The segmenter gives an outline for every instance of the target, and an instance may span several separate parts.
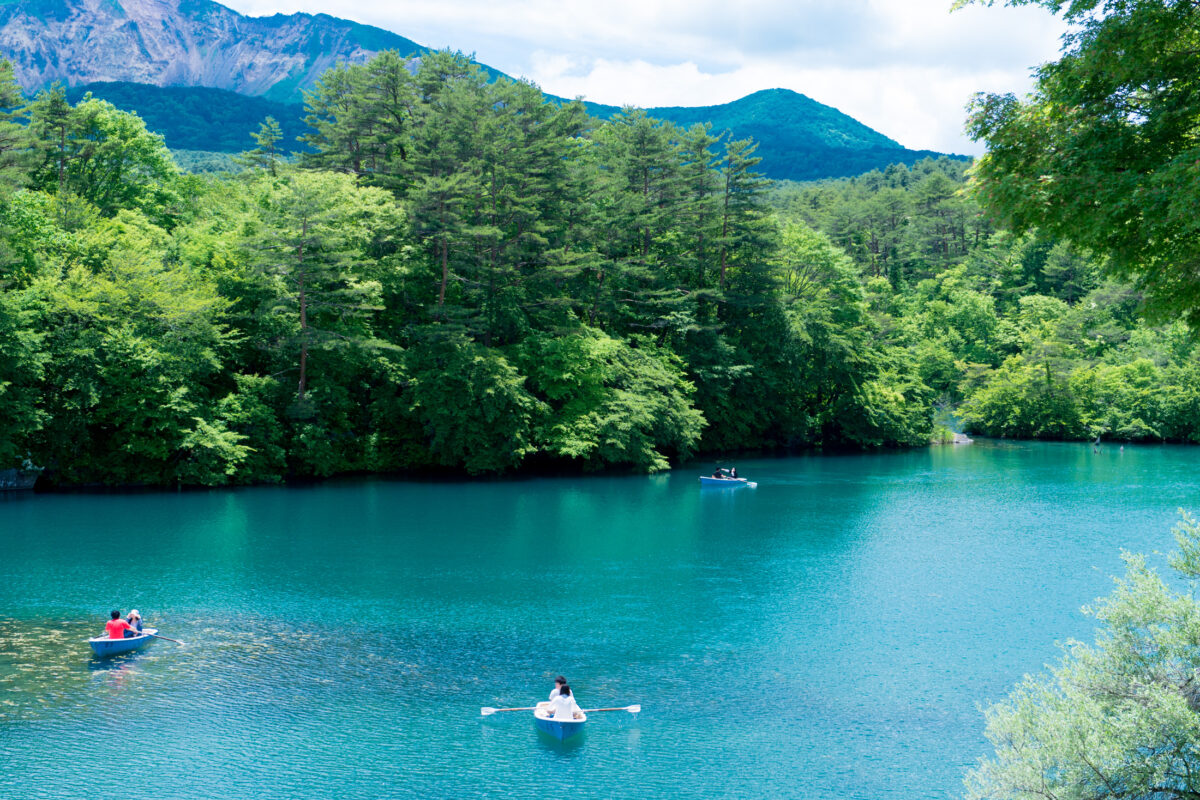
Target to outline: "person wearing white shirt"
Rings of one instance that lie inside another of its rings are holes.
[[[550,716],[557,720],[583,719],[583,712],[577,703],[568,685],[564,684],[559,687],[559,695],[550,701],[548,711]]]
[[[549,695],[549,701],[544,701],[537,703],[537,709],[548,711],[551,702],[559,696],[561,687],[567,685],[566,678],[560,675],[555,678],[555,686]]]

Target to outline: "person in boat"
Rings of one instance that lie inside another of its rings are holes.
[[[537,703],[537,708],[548,711],[550,705],[560,694],[562,687],[567,685],[567,681],[564,676],[560,675],[554,679],[555,685],[549,695],[549,700]]]
[[[715,479],[723,479],[721,480],[730,479],[729,471],[723,468],[717,467],[714,472],[712,476]]]
[[[549,702],[548,715],[558,720],[569,719],[583,719],[583,712],[577,703],[568,685],[564,684],[559,687],[559,695]]]
[[[736,467],[733,467],[730,471],[730,477],[733,479],[737,479],[737,472]]]
[[[127,632],[126,636],[131,636],[141,632],[143,628],[143,621],[139,611],[134,608],[125,619],[136,633]]]
[[[137,635],[136,629],[131,626],[128,621],[121,618],[120,610],[113,610],[111,613],[111,618],[105,627],[107,633],[110,639],[121,639],[127,636],[126,632],[131,631],[128,635],[133,636]]]

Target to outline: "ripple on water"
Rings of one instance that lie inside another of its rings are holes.
[[[0,610],[0,798],[59,800],[213,798],[377,800],[382,797],[540,797],[552,792],[589,797],[869,797],[884,800],[944,800],[958,795],[963,768],[987,751],[977,707],[1056,656],[1053,641],[1090,635],[1078,606],[1109,590],[1121,547],[1146,551],[1165,548],[1177,505],[1200,509],[1199,450],[1127,448],[1121,458],[1095,459],[1088,448],[1021,446],[865,456],[739,461],[760,489],[723,495],[698,491],[693,467],[668,476],[457,484],[363,482],[294,489],[56,497],[0,506]],[[539,737],[526,713],[479,714],[480,706],[523,706],[543,697],[557,672],[567,673],[585,706],[644,705],[643,714],[596,713],[581,740],[565,745]],[[99,662],[84,641],[101,630],[104,598],[129,597],[131,585],[148,620],[187,645],[158,641],[136,654]],[[92,567],[132,534],[148,569],[144,580]],[[112,767],[114,758],[149,765],[133,783]]]

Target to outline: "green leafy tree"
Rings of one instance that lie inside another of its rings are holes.
[[[291,172],[274,179],[265,176],[254,188],[256,219],[246,228],[246,243],[259,270],[271,287],[262,314],[283,316],[290,331],[281,344],[286,351],[294,355],[298,409],[304,410],[308,387],[310,354],[315,351],[333,351],[348,345],[370,345],[374,340],[370,319],[379,308],[380,286],[364,265],[372,238],[399,225],[391,196],[377,189],[357,187],[351,177],[329,173]]]
[[[40,275],[21,295],[36,316],[32,327],[40,333],[44,364],[40,390],[45,423],[30,439],[36,460],[54,470],[57,480],[66,483],[139,484],[222,483],[244,453],[233,437],[226,437],[212,410],[210,388],[219,378],[229,335],[220,318],[225,305],[210,282],[165,260],[166,233],[135,213],[126,211],[104,224],[109,233],[103,261],[94,269],[75,263],[62,273]]]
[[[73,108],[67,103],[62,88],[58,85],[40,94],[29,106],[30,128],[34,146],[42,156],[32,175],[33,185],[38,188],[79,196],[109,217],[123,209],[137,209],[163,224],[170,221],[174,196],[170,186],[178,171],[161,137],[148,131],[138,116],[117,109],[109,103],[87,97]]]
[[[1150,568],[1142,555],[1125,555],[1126,573],[1112,593],[1085,610],[1100,625],[1094,643],[1068,642],[1061,662],[1044,674],[1025,678],[1006,700],[987,709],[987,735],[996,751],[966,777],[968,800],[992,798],[1083,800],[1190,800],[1200,795],[1200,621],[1195,582],[1200,576],[1200,526],[1186,514],[1176,529],[1177,551],[1168,561],[1188,584],[1188,591],[1179,591]]]
[[[28,450],[35,432],[40,429],[45,417],[40,407],[41,395],[40,387],[46,356],[41,340],[43,335],[34,322],[34,312],[21,306],[17,294],[0,291],[0,469],[16,466]]]
[[[1074,25],[1059,59],[1038,68],[1035,92],[1025,100],[1009,95],[980,95],[974,101],[969,122],[970,135],[989,146],[975,169],[980,202],[1019,233],[1034,227],[1110,257],[1109,268],[1137,278],[1161,312],[1183,312],[1194,325],[1200,323],[1200,223],[1196,213],[1200,150],[1196,135],[1200,114],[1200,7],[1188,0],[1011,0],[1008,5],[1041,5],[1061,14]]]
[[[526,388],[525,379],[501,353],[457,335],[444,337],[405,352],[405,368],[409,386],[406,396],[410,399],[407,414],[417,421],[423,433],[422,442],[432,463],[450,467],[461,466],[471,473],[498,472],[514,468],[528,455],[536,451],[535,426],[545,411],[544,406]]]
[[[649,471],[667,469],[670,458],[686,458],[692,453],[704,423],[702,414],[690,404],[693,388],[683,374],[679,360],[643,336],[628,343],[585,328],[576,334],[533,337],[522,344],[515,360],[529,378],[530,390],[542,399],[549,411],[537,429],[541,449],[558,456],[577,460],[592,468],[613,465],[629,465]]]
[[[21,87],[16,82],[11,63],[0,58],[0,185],[12,187],[23,184],[26,180],[28,137],[25,123],[26,111],[26,103]]]

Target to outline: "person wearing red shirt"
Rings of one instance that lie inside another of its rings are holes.
[[[125,638],[125,631],[131,631],[133,635],[137,635],[137,630],[125,620],[121,618],[120,612],[117,610],[111,611],[111,618],[105,627],[108,635],[110,639],[118,639]]]

